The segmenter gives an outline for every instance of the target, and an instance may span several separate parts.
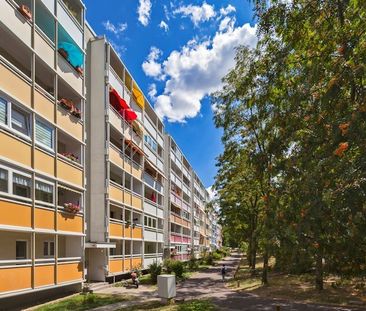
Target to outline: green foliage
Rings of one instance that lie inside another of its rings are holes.
[[[174,260],[170,259],[165,259],[163,263],[163,266],[167,274],[171,274],[173,271],[172,267],[174,263]]]
[[[178,260],[174,260],[171,267],[173,273],[175,274],[177,278],[182,278],[185,270],[184,263]]]
[[[210,301],[206,300],[192,300],[192,301],[179,305],[177,311],[212,311],[217,310],[213,304]]]
[[[193,271],[198,269],[199,267],[199,262],[197,258],[193,255],[191,255],[191,256],[188,262],[187,261],[187,266],[190,271]]]
[[[155,284],[157,283],[157,279],[158,275],[160,275],[162,271],[162,265],[154,261],[153,263],[148,266],[148,270],[149,268],[152,283]]]

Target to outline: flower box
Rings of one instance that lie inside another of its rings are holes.
[[[76,214],[77,213],[80,211],[80,205],[72,203],[64,203],[64,207],[67,212]]]
[[[78,157],[72,153],[66,152],[60,154],[67,158],[75,162],[76,162],[78,161]]]
[[[70,111],[71,110],[73,109],[74,105],[72,101],[64,98],[63,98],[59,100],[59,104],[65,109]]]
[[[18,11],[19,9],[19,11],[23,16],[29,20],[33,19],[32,18],[32,13],[29,7],[23,4],[21,6],[20,4]]]
[[[78,67],[75,67],[75,69],[79,74],[79,75],[83,76],[83,68],[79,67],[81,66],[76,66]]]
[[[81,117],[81,111],[76,107],[74,105],[71,111],[71,114],[76,117],[80,119]]]
[[[58,49],[59,54],[67,60],[68,60],[68,53],[65,49],[61,48]]]

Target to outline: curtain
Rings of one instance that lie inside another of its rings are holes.
[[[13,182],[16,184],[28,187],[30,187],[30,178],[25,177],[14,173],[13,176]]]
[[[51,185],[46,184],[38,181],[36,181],[35,187],[36,185],[36,190],[43,191],[41,192],[51,193],[52,195],[53,191],[53,186]]]

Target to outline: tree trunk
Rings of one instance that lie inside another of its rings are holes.
[[[252,244],[253,243],[251,255],[251,274],[253,275],[255,274],[256,266],[256,260],[257,248],[257,244],[256,239],[254,236]]]
[[[252,240],[251,238],[248,244],[247,255],[248,266],[251,267],[252,265]]]
[[[266,249],[263,256],[263,265],[262,280],[262,284],[264,285],[268,285],[268,256],[268,252]]]
[[[321,249],[319,248],[316,255],[316,279],[315,281],[317,290],[323,290],[324,286],[323,285],[323,280],[324,276],[323,269],[323,261],[322,263],[323,258]]]

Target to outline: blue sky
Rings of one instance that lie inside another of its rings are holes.
[[[214,107],[211,106],[209,94],[221,87],[221,79],[234,64],[235,47],[242,44],[252,46],[256,43],[255,28],[249,1],[245,0],[200,1],[190,0],[111,0],[105,1],[85,0],[87,20],[98,35],[105,34],[111,42],[159,115],[164,118],[166,129],[175,139],[206,187],[212,186],[216,172],[215,160],[222,150],[220,139],[221,131],[215,128],[212,119]]]

